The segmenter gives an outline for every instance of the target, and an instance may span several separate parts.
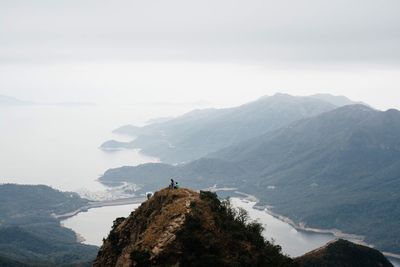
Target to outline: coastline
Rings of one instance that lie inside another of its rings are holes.
[[[271,211],[271,206],[266,207],[262,208],[262,207],[255,204],[254,208],[261,210],[278,219],[290,225],[297,230],[307,232],[313,233],[330,234],[337,238],[345,239],[361,245],[367,246],[375,249],[375,246],[364,241],[364,236],[353,234],[345,233],[340,230],[336,229],[321,229],[317,228],[307,227],[302,223],[298,224],[289,218],[281,215],[277,213]],[[393,253],[389,252],[381,251],[384,256],[396,259],[396,260],[400,260],[400,254]]]

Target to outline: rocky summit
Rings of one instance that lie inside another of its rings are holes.
[[[208,192],[195,192],[188,189],[165,189],[155,193],[151,199],[145,202],[127,218],[119,218],[115,220],[112,230],[101,248],[93,266],[215,266],[292,266],[292,260],[280,253],[280,247],[265,241],[261,234],[262,228],[260,224],[248,221],[248,217],[246,211],[233,209],[228,202],[218,200],[215,194]]]

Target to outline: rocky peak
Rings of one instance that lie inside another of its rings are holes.
[[[165,189],[155,193],[149,200],[145,202],[127,218],[119,218],[115,221],[111,231],[100,250],[93,266],[214,266],[292,266],[292,260],[280,253],[280,247],[272,245],[261,236],[262,228],[258,223],[248,221],[246,212],[233,209],[228,202],[218,200],[215,194],[208,192],[197,192],[187,189]]]

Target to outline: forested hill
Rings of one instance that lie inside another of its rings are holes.
[[[89,266],[97,251],[97,247],[78,243],[75,233],[72,230],[62,227],[59,220],[53,217],[52,214],[60,214],[73,211],[80,207],[86,205],[88,201],[79,197],[76,193],[66,192],[62,192],[43,185],[28,185],[2,184],[0,187],[0,263],[9,266],[28,266]]]

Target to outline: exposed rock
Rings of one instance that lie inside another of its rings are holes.
[[[122,218],[115,220],[113,228],[100,250],[93,266],[116,266],[120,267],[137,266],[270,266],[292,266],[292,260],[280,253],[280,248],[265,241],[261,235],[262,226],[253,222],[247,222],[247,214],[232,209],[228,203],[219,201],[214,193],[206,192],[198,193],[187,189],[165,189],[155,193],[153,197],[144,203],[126,219]]]

